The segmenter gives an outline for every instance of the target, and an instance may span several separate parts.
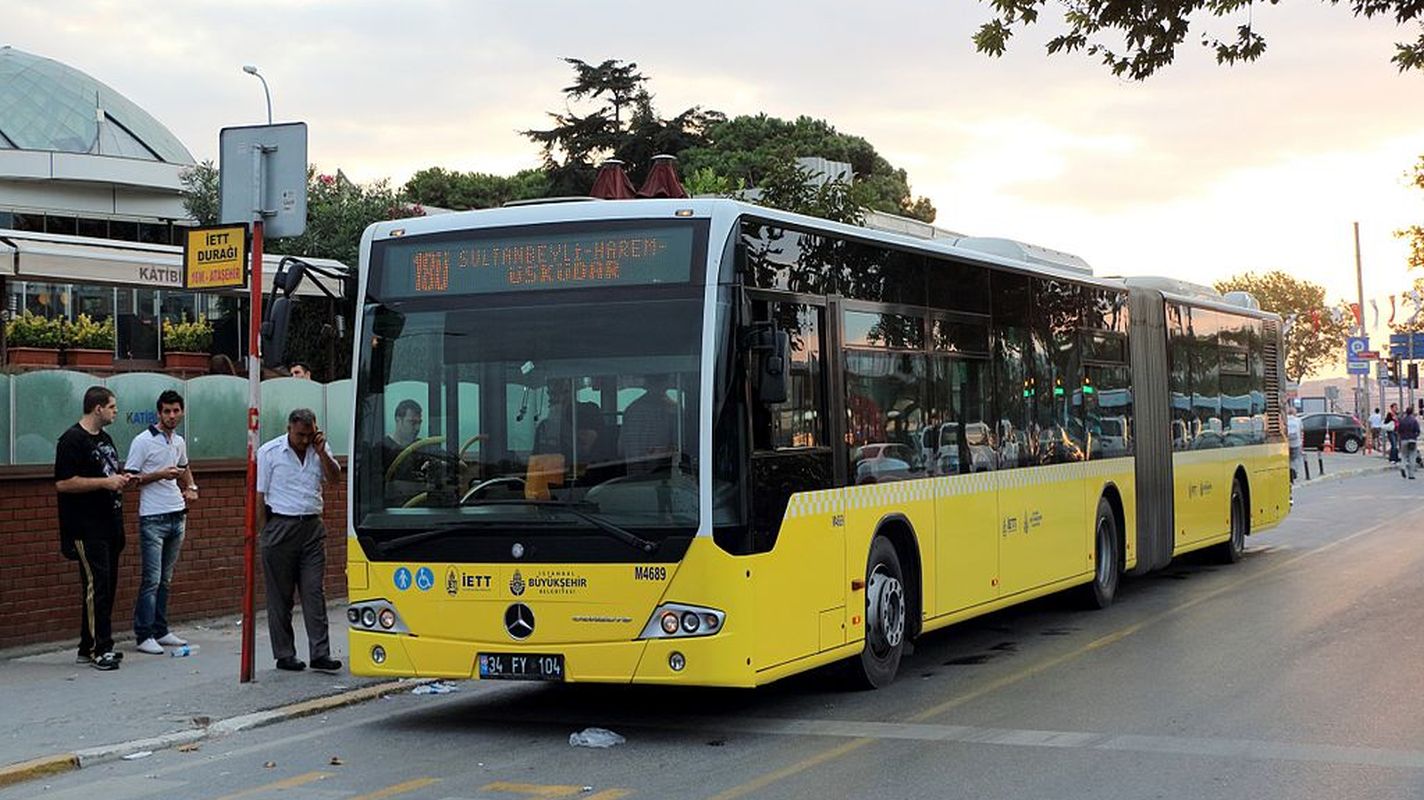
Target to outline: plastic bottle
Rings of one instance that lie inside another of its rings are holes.
[[[198,651],[200,647],[197,645],[183,645],[170,650],[170,656],[175,658],[180,657],[186,657]]]

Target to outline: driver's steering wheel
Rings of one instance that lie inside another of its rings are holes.
[[[404,447],[387,469],[384,475],[384,483],[391,484],[400,466],[421,449],[442,444],[446,441],[446,436],[441,435],[421,438]],[[464,455],[473,445],[488,438],[487,434],[475,434],[466,439],[456,453],[456,459],[460,466],[460,485],[465,484],[465,474],[473,468],[465,462]],[[428,492],[421,492],[401,505],[406,508],[418,506],[427,498]]]

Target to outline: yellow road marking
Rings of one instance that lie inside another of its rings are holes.
[[[356,796],[347,800],[380,800],[413,791],[438,782],[441,779],[425,777],[411,780],[369,793]]]
[[[295,788],[330,777],[331,773],[323,772],[311,772],[276,781],[272,783],[243,790],[239,792],[222,796],[216,800],[231,800],[273,790]]]
[[[1094,640],[1071,652],[992,682],[978,690],[958,696],[908,718],[907,722],[921,722],[965,703],[1024,680],[1086,654],[1117,642],[1167,617],[1200,604],[1249,582],[1259,581],[1261,577],[1281,570],[1303,559],[1328,551],[1355,539],[1396,524],[1397,520],[1387,520],[1318,548],[1302,553],[1252,575],[1244,577],[1152,616]],[[781,769],[758,777],[712,796],[708,800],[731,800],[749,795],[771,784],[805,771],[832,759],[851,753],[877,740],[869,738],[859,738],[808,757]]]
[[[587,800],[619,800],[632,794],[631,790],[616,788],[612,788],[598,792],[594,794],[588,795]]]
[[[575,796],[582,792],[582,786],[556,785],[547,785],[498,781],[480,787],[480,792],[500,792],[511,793],[540,798],[557,798]]]

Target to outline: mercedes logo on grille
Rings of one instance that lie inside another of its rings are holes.
[[[531,635],[534,629],[535,619],[531,608],[522,603],[515,603],[508,607],[504,616],[504,622],[507,632],[513,639],[522,640]]]

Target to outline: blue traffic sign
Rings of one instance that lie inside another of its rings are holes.
[[[1394,358],[1424,359],[1424,331],[1414,333],[1398,333],[1390,335],[1390,356]]]

